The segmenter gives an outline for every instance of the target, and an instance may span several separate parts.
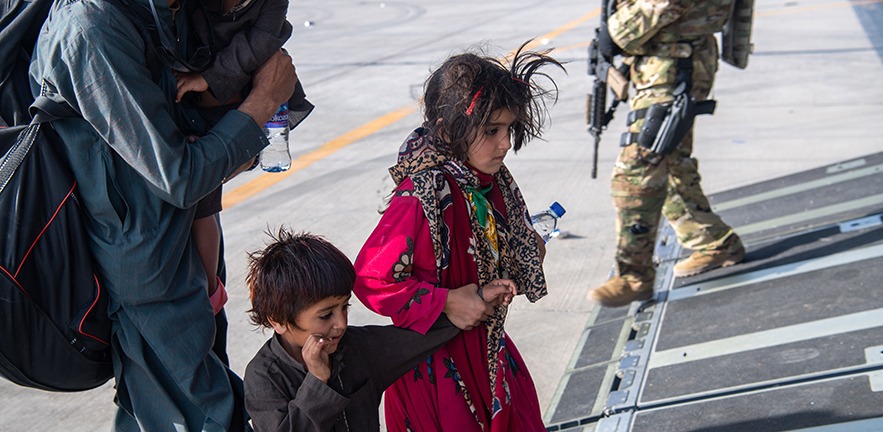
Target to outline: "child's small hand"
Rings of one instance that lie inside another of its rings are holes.
[[[177,89],[176,102],[180,102],[184,95],[185,94],[192,91],[201,92],[208,90],[208,84],[200,73],[188,73],[174,72],[177,80]]]
[[[330,342],[321,335],[310,335],[302,349],[302,356],[308,372],[312,374],[322,381],[327,383],[331,375],[329,354],[326,350]]]
[[[478,289],[477,293],[485,302],[494,306],[508,306],[516,294],[517,296],[517,288],[514,282],[508,279],[496,279]]]

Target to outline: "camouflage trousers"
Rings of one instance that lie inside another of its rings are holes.
[[[653,260],[655,242],[661,214],[671,223],[678,240],[683,247],[694,250],[712,249],[722,244],[733,231],[711,209],[707,198],[701,188],[697,160],[691,156],[693,145],[693,131],[689,132],[672,154],[658,155],[634,143],[624,146],[617,159],[612,178],[611,192],[617,213],[616,224],[617,235],[616,272],[627,279],[651,281],[655,275]],[[630,108],[634,110],[673,100],[673,92],[675,85],[676,59],[660,57],[647,56],[637,58],[632,67],[631,77],[637,93],[630,101]],[[704,100],[708,98],[717,67],[717,43],[706,47],[708,52],[694,51],[692,96],[697,100]],[[644,120],[639,120],[629,127],[629,132],[639,132]]]

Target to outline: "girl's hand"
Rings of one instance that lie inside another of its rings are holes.
[[[455,289],[449,290],[447,300],[443,311],[454,325],[462,330],[469,330],[479,325],[494,315],[494,307],[500,305],[508,305],[517,292],[514,282],[507,279],[497,279],[480,288],[475,284],[471,284]]]
[[[508,306],[517,293],[517,288],[514,282],[508,279],[496,279],[477,290],[478,296],[487,303],[493,306]]]
[[[327,384],[331,374],[330,365],[330,358],[329,354],[326,350],[329,343],[327,339],[324,339],[322,335],[310,335],[302,349],[302,355],[307,371],[315,376],[319,379]]]
[[[494,310],[492,305],[482,300],[478,295],[478,286],[475,284],[469,284],[457,289],[450,289],[447,298],[443,311],[454,325],[462,330],[470,330],[494,314]]]

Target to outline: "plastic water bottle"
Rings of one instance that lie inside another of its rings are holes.
[[[261,168],[267,172],[282,172],[288,170],[291,165],[291,157],[289,151],[289,112],[287,104],[281,105],[279,109],[264,126],[264,131],[270,143],[261,153],[260,158]]]
[[[554,202],[546,209],[531,215],[531,221],[535,230],[543,238],[544,242],[548,242],[552,238],[557,237],[560,233],[557,227],[558,219],[562,217],[566,211],[558,202]]]

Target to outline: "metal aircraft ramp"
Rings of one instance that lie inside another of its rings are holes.
[[[657,253],[659,264],[654,301],[615,309],[600,308],[590,317],[566,375],[562,379],[547,422],[549,431],[639,432],[738,431],[764,432],[781,431],[883,431],[883,194],[883,152],[712,195],[710,199],[718,214],[735,228],[747,246],[745,263],[688,278],[672,278],[671,266],[689,251],[681,251],[668,224],[658,238]]]

